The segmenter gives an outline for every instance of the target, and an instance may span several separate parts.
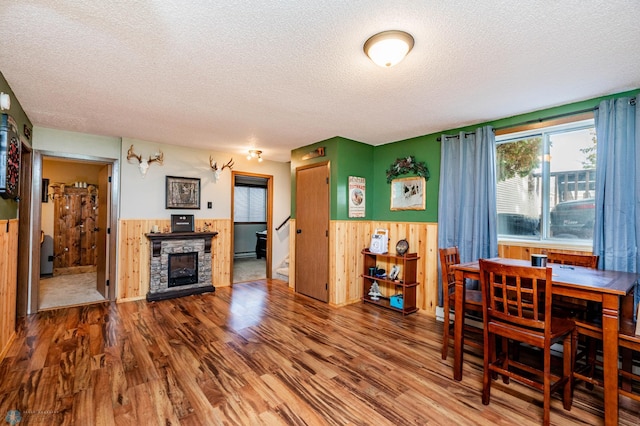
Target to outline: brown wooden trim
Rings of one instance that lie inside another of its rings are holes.
[[[542,121],[533,123],[516,125],[512,127],[501,128],[495,131],[495,135],[498,136],[524,131],[532,130],[547,127],[580,121],[594,118],[594,112],[585,112],[579,114],[562,117],[549,120],[542,120]]]

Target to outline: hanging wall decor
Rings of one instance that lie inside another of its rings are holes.
[[[430,175],[429,171],[425,163],[416,161],[414,156],[411,155],[405,158],[399,158],[393,163],[390,166],[386,171],[387,183],[390,183],[399,176],[407,174],[414,174],[420,177],[424,177],[426,181],[429,179]]]
[[[18,197],[19,183],[19,177],[21,154],[21,146],[18,136],[16,123],[12,117],[7,114],[0,115],[0,197],[7,199],[15,199]]]

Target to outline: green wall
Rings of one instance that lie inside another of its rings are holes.
[[[341,137],[337,137],[293,150],[291,155],[292,217],[295,217],[295,169],[303,165],[326,161],[331,162],[331,220],[349,220],[347,208],[347,194],[348,176],[366,177],[366,220],[402,222],[437,222],[438,197],[440,168],[440,143],[437,139],[443,134],[457,134],[462,131],[471,131],[489,124],[496,129],[537,122],[596,108],[602,100],[615,98],[636,96],[640,93],[640,89],[614,94],[501,119],[449,130],[390,143],[375,147]],[[431,174],[426,186],[426,209],[422,211],[390,211],[390,185],[386,181],[386,171],[395,159],[414,155],[416,160],[425,162]],[[321,146],[326,146],[326,157],[301,161],[301,156]]]
[[[340,137],[335,137],[293,150],[291,154],[291,210],[292,218],[295,218],[296,191],[296,168],[329,161],[330,173],[330,216],[332,220],[348,218],[348,176],[365,177],[367,186],[365,201],[365,206],[366,218],[355,218],[351,220],[371,220],[372,216],[373,200],[371,188],[373,184],[373,167],[372,163],[374,147],[366,144]],[[325,147],[325,157],[318,157],[307,160],[302,160],[303,156],[320,147]]]
[[[23,141],[25,141],[30,144],[30,142],[24,135],[24,128],[25,124],[32,132],[32,125],[21,106],[17,98],[4,77],[0,71],[0,92],[7,93],[11,96],[11,108],[7,111],[2,111],[2,113],[7,113],[13,117],[18,127],[18,133]],[[18,203],[14,200],[7,200],[0,197],[0,219],[3,220],[17,218]]]

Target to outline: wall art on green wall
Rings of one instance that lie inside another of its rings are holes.
[[[365,217],[365,210],[366,204],[365,200],[366,188],[366,183],[365,178],[361,177],[349,176],[348,206],[348,214],[349,218],[361,217]]]
[[[404,178],[394,179],[391,183],[391,210],[425,210],[426,192],[426,181],[424,177],[410,177],[408,178]]]

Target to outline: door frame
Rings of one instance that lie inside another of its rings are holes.
[[[267,180],[267,230],[266,253],[265,262],[266,260],[266,279],[272,279],[272,267],[271,263],[272,253],[272,235],[274,231],[270,231],[273,227],[273,175],[260,174],[249,172],[236,171],[231,170],[231,187],[230,224],[230,247],[229,251],[230,257],[230,284],[232,287],[234,280],[233,274],[234,266],[234,233],[235,179],[236,176],[242,176],[263,178]]]
[[[43,173],[42,169],[44,158],[95,163],[104,165],[111,164],[111,197],[108,207],[110,211],[109,232],[107,238],[108,251],[106,249],[109,281],[107,300],[115,301],[117,293],[117,220],[119,209],[119,159],[99,157],[76,154],[64,154],[57,152],[42,150],[33,150],[31,207],[32,213],[30,226],[31,230],[31,252],[28,261],[31,266],[31,274],[29,283],[28,314],[37,313],[39,304],[38,296],[40,276],[40,257],[41,207],[42,181]]]
[[[28,259],[31,254],[30,239],[30,235],[31,229],[29,225],[31,217],[32,205],[30,201],[32,197],[32,178],[33,156],[33,148],[25,141],[21,140],[20,185],[19,193],[20,195],[20,201],[18,205],[18,216],[19,220],[18,231],[18,259]],[[18,262],[18,267],[16,297],[16,316],[21,317],[26,316],[28,312],[29,294],[29,284],[31,276],[30,266],[29,262]],[[40,246],[38,244],[38,259]]]

